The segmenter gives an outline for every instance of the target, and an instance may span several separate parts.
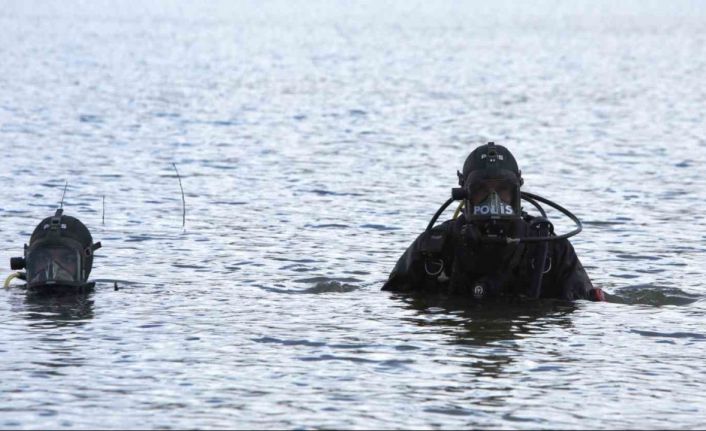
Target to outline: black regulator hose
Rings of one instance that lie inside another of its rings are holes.
[[[522,198],[534,206],[540,213],[542,217],[547,218],[546,212],[545,211],[543,207],[533,199],[527,196],[523,196],[521,195]]]
[[[439,208],[430,221],[426,229],[428,231],[430,231],[440,216],[453,202],[457,200],[453,197],[451,197]]]
[[[535,194],[527,192],[521,192],[521,198],[527,201],[537,208],[543,217],[546,218],[546,213],[542,207],[536,202],[538,201],[548,205],[564,214],[575,223],[576,228],[570,232],[560,235],[533,237],[514,238],[510,237],[500,238],[496,237],[490,238],[486,237],[481,239],[485,242],[520,243],[520,242],[527,243],[537,242],[556,241],[570,238],[581,232],[583,228],[580,220],[572,213],[567,209],[552,201]],[[436,212],[428,224],[426,230],[430,231],[440,216],[453,202],[464,198],[463,189],[454,189],[452,195]]]
[[[565,234],[553,236],[545,237],[544,238],[540,237],[520,238],[520,242],[532,242],[553,241],[566,239],[576,235],[581,232],[583,228],[580,220],[572,213],[567,209],[552,201],[535,194],[527,192],[521,192],[521,197],[530,202],[527,198],[544,203],[556,209],[565,215],[575,223],[576,227],[575,229]]]

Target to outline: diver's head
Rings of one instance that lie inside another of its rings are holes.
[[[86,284],[92,267],[94,251],[100,247],[100,242],[95,244],[89,231],[83,223],[74,217],[63,215],[63,209],[58,209],[54,216],[46,218],[39,223],[31,235],[29,245],[25,245],[24,258],[14,258],[11,262],[12,269],[19,269],[26,268],[27,288],[49,285],[82,286]]]
[[[521,218],[521,200],[520,189],[523,183],[521,172],[514,157],[506,147],[491,142],[474,149],[467,158],[463,167],[463,171],[458,173],[459,183],[464,191],[464,215],[467,221],[486,226],[493,224],[508,224],[506,222],[515,222]]]

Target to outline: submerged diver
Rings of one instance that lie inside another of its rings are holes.
[[[5,283],[6,288],[13,277],[26,281],[27,290],[40,293],[46,292],[57,293],[85,292],[92,289],[96,283],[87,281],[92,267],[94,252],[102,246],[100,242],[94,243],[91,234],[85,225],[75,217],[63,215],[63,209],[58,209],[54,216],[46,218],[40,222],[31,235],[29,245],[25,244],[24,249],[24,257],[11,258],[11,269],[16,270],[27,269],[24,273],[20,272],[12,274]]]
[[[581,222],[567,210],[540,196],[520,191],[523,180],[515,158],[505,147],[490,142],[475,149],[465,161],[462,172],[458,172],[460,188],[453,189],[452,196],[436,213],[426,230],[411,245],[400,258],[382,290],[402,292],[421,291],[468,295],[476,299],[499,297],[512,297],[604,300],[603,291],[593,286],[567,238],[581,231]],[[577,228],[568,234],[555,235],[540,201],[562,212],[576,223]],[[453,219],[434,227],[435,220],[455,199],[462,202]],[[538,209],[542,216],[530,216],[521,207],[522,198]]]

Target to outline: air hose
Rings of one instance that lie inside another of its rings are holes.
[[[542,197],[538,195],[526,192],[521,192],[521,197],[539,208],[538,204],[531,202],[534,200],[544,203],[559,211],[565,215],[576,224],[576,228],[575,229],[567,233],[560,235],[545,237],[539,237],[521,238],[521,242],[532,242],[555,241],[569,238],[576,235],[581,232],[583,228],[580,220],[572,213],[569,210],[550,200]],[[543,215],[546,218],[544,211],[540,211]]]
[[[575,223],[576,227],[575,229],[565,234],[548,236],[515,238],[511,237],[497,238],[482,238],[487,242],[520,243],[541,242],[562,240],[574,236],[582,231],[582,223],[576,216],[567,209],[552,201],[535,194],[527,192],[521,192],[521,198],[532,204],[541,213],[542,217],[546,218],[546,213],[542,207],[538,202],[546,204],[562,213]],[[464,197],[462,189],[454,189],[452,196],[439,208],[430,221],[426,230],[430,231],[442,213],[456,200],[462,200],[454,215],[454,219],[457,218],[463,207],[463,201]],[[455,190],[459,190],[458,194]]]
[[[16,278],[21,278],[22,276],[22,274],[18,272],[17,272],[9,275],[6,279],[4,283],[4,288],[9,288],[10,286],[11,281]]]
[[[430,231],[440,216],[446,209],[450,205],[456,200],[458,200],[453,197],[451,197],[439,208],[430,221],[426,229],[428,231]]]

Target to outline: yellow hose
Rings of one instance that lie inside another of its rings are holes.
[[[11,281],[15,278],[19,278],[21,274],[17,273],[11,273],[6,279],[4,283],[4,288],[9,288],[10,284]]]
[[[460,214],[462,209],[463,209],[465,201],[461,201],[461,202],[455,211],[453,217],[454,220],[457,219]]]

